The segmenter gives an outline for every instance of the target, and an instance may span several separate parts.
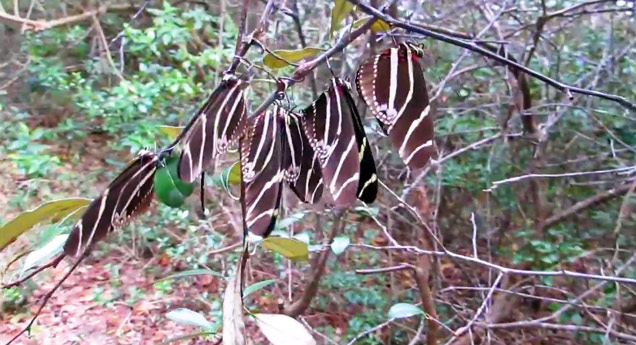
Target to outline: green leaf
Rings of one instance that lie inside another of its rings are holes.
[[[167,167],[162,167],[157,170],[154,177],[154,190],[157,197],[159,201],[168,206],[173,207],[180,207],[184,203],[185,199],[184,195],[178,190],[172,177]]]
[[[37,224],[44,221],[49,220],[58,221],[74,212],[80,208],[89,204],[92,200],[83,198],[71,198],[53,201],[42,204],[34,209],[23,212],[0,228],[0,251],[22,234]]]
[[[391,307],[388,313],[389,319],[404,318],[410,317],[416,315],[426,315],[423,311],[414,305],[407,303],[397,303]]]
[[[264,314],[260,313],[253,316],[255,317],[256,322],[261,331],[270,342],[273,345],[314,345],[317,343],[306,328],[298,321],[288,316],[280,314]]]
[[[225,279],[225,277],[221,274],[217,272],[207,269],[192,269],[194,270],[189,270],[180,272],[167,276],[156,281],[157,282],[159,282],[165,280],[178,278],[194,276],[199,275],[210,275]]]
[[[275,50],[270,53],[266,54],[263,58],[263,64],[269,67],[274,68],[280,68],[288,66],[291,63],[295,63],[299,62],[304,59],[320,54],[323,50],[319,48],[306,47],[299,50]]]
[[[234,164],[227,169],[226,170],[225,174],[226,178],[225,177],[226,184],[235,184],[237,185],[241,183],[241,169],[240,164],[239,162],[235,162]]]
[[[212,328],[213,324],[207,320],[204,316],[199,313],[186,308],[178,308],[167,313],[166,316],[169,319],[175,322],[190,325],[199,327],[207,330]]]
[[[167,136],[168,138],[172,139],[176,138],[179,134],[184,128],[183,126],[169,126],[161,125],[163,126],[159,126],[159,130]]]
[[[194,183],[189,183],[185,182],[178,177],[178,173],[177,171],[179,159],[177,154],[174,154],[166,159],[166,166],[168,169],[174,183],[178,190],[182,194],[186,197],[192,194],[194,190]]]
[[[389,24],[384,21],[380,19],[377,19],[371,26],[371,30],[375,32],[387,32],[391,30],[391,28]],[[352,24],[353,28],[357,28],[363,25],[366,21],[371,19],[373,17],[365,17],[357,20]]]
[[[247,297],[250,294],[258,290],[263,288],[268,285],[275,283],[278,280],[274,279],[267,279],[269,280],[264,280],[253,284],[244,289],[243,294],[243,298]]]
[[[193,192],[194,188],[193,183],[187,183],[179,179],[177,171],[178,159],[178,154],[173,154],[165,160],[163,167],[159,168],[155,174],[154,181],[154,189],[158,199],[163,203],[171,207],[178,207],[182,205],[187,197]]]
[[[332,250],[334,254],[339,255],[343,253],[349,245],[350,241],[349,237],[345,236],[340,236],[335,238],[334,238],[333,242],[331,245],[331,250]]]
[[[331,22],[330,37],[334,35],[332,34],[339,29],[341,23],[352,10],[353,10],[354,6],[353,4],[346,0],[336,0],[331,12]]]
[[[293,261],[304,261],[308,260],[308,248],[307,244],[295,239],[286,238],[278,237],[269,237],[262,241],[262,246],[275,252],[280,254],[289,259]]]
[[[230,185],[239,185],[241,182],[241,171],[240,162],[235,162],[230,166],[226,168],[219,174],[213,175],[212,180],[213,184],[224,189],[229,195],[236,199],[232,194],[230,190]]]

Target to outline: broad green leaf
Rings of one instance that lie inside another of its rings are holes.
[[[42,247],[32,252],[26,257],[22,270],[22,274],[33,268],[37,267],[42,263],[62,252],[65,243],[69,235],[67,234],[63,234],[57,236],[52,240]]]
[[[332,250],[334,254],[339,255],[343,253],[349,245],[350,241],[349,237],[345,236],[340,236],[335,238],[334,238],[333,242],[331,245],[331,250]]]
[[[250,294],[258,290],[263,288],[268,285],[275,283],[278,280],[274,279],[267,279],[269,280],[264,280],[253,284],[244,289],[243,294],[243,298],[247,297]]]
[[[425,315],[425,313],[419,308],[412,304],[406,303],[397,303],[391,307],[388,313],[389,319],[401,318],[405,318],[410,317],[416,315]]]
[[[165,280],[178,278],[194,276],[199,275],[210,275],[215,276],[221,278],[225,278],[223,275],[217,272],[207,269],[192,269],[194,270],[189,270],[176,273],[157,280],[157,282]]]
[[[167,313],[166,316],[169,319],[175,322],[190,325],[199,327],[207,330],[212,328],[213,324],[207,320],[204,316],[199,313],[186,308],[178,308]]]
[[[336,0],[331,12],[331,21],[330,36],[333,36],[333,33],[339,29],[342,21],[344,20],[349,13],[353,10],[354,6],[353,4],[346,0]]]
[[[182,194],[186,197],[192,194],[194,190],[194,183],[189,183],[185,182],[178,177],[178,171],[177,173],[179,159],[179,155],[174,152],[171,156],[166,159],[165,164],[175,185],[181,194]]]
[[[262,246],[275,252],[280,254],[289,259],[293,261],[306,261],[308,258],[308,248],[307,244],[295,239],[286,238],[278,237],[269,237],[262,241]]]
[[[236,270],[230,278],[224,294],[224,298],[222,307],[223,313],[223,327],[222,331],[223,337],[223,345],[245,345],[245,325],[243,317],[243,302],[241,296],[241,281],[240,276],[242,261],[240,258]]]
[[[0,251],[22,234],[37,224],[47,220],[59,220],[80,208],[89,204],[92,200],[83,198],[70,198],[45,203],[31,210],[23,212],[0,228]]]
[[[255,314],[254,316],[257,324],[261,331],[270,342],[274,345],[315,345],[316,342],[307,329],[298,321],[288,316],[280,314]]]
[[[157,170],[154,177],[154,189],[158,199],[163,203],[171,207],[178,207],[182,205],[187,197],[193,192],[194,188],[193,183],[187,183],[179,179],[177,171],[178,159],[178,155],[173,154],[164,161],[165,165]]]
[[[160,167],[156,172],[154,178],[154,190],[157,197],[159,201],[168,206],[173,207],[179,207],[183,204],[185,200],[185,196],[178,190],[172,177],[167,167]]]
[[[384,21],[380,19],[378,19],[372,24],[371,29],[372,31],[379,32],[387,32],[391,30],[391,28],[389,24]],[[357,20],[352,24],[353,28],[357,28],[363,25],[366,21],[371,19],[373,17],[365,17]]]
[[[184,128],[183,126],[165,126],[161,125],[163,126],[159,126],[159,130],[163,133],[168,136],[168,138],[172,139],[176,138],[179,134]]]
[[[323,50],[319,48],[306,47],[299,50],[275,50],[270,53],[266,54],[263,58],[263,64],[269,67],[274,68],[280,68],[288,66],[290,62],[295,63],[299,62],[304,59],[320,54]]]

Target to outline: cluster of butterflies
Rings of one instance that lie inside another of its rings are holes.
[[[323,197],[338,207],[348,207],[358,199],[369,204],[377,198],[378,182],[374,158],[348,84],[339,78],[332,78],[328,89],[300,114],[287,111],[278,105],[248,120],[245,93],[248,83],[232,75],[227,75],[174,142],[182,146],[177,168],[179,178],[186,182],[194,182],[215,158],[226,153],[229,147],[238,141],[242,176],[241,191],[241,203],[245,230],[264,238],[272,231],[278,214],[284,184],[288,185],[302,202],[315,203]],[[434,153],[434,129],[424,77],[419,62],[421,51],[411,43],[400,43],[397,47],[389,48],[363,63],[357,72],[356,85],[358,92],[405,163],[412,168],[423,168]],[[65,255],[78,257],[109,233],[149,207],[153,194],[153,176],[162,163],[161,155],[143,150],[99,197],[92,201],[72,231],[64,247]]]

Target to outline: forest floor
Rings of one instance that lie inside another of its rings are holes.
[[[193,277],[177,285],[172,283],[168,288],[158,289],[153,285],[156,280],[175,272],[165,258],[155,256],[149,259],[133,256],[109,245],[109,253],[92,256],[79,266],[47,303],[31,330],[31,338],[24,335],[14,343],[27,345],[74,344],[159,344],[169,339],[198,332],[198,328],[176,323],[167,319],[165,315],[168,311],[181,307],[200,309],[206,307],[203,302],[193,302],[189,296],[201,296],[202,292],[218,293],[218,278],[210,276]],[[28,291],[17,301],[3,302],[0,309],[0,344],[5,343],[26,326],[39,307],[42,299],[64,275],[72,261],[65,259],[61,264],[38,275],[34,281],[28,281],[22,291]],[[15,216],[20,210],[10,204],[10,200],[17,192],[24,180],[9,163],[0,161],[0,208],[3,212],[2,217],[6,221]],[[107,145],[103,141],[88,137],[86,147],[102,148],[91,150],[90,163],[73,167],[72,173],[78,176],[88,175],[89,170],[105,167],[104,160],[108,155]],[[11,258],[29,246],[38,235],[32,231],[23,236],[0,255],[0,268],[4,269]],[[77,196],[77,182],[47,181],[55,193]],[[26,210],[48,200],[37,192],[35,197],[30,197],[27,202]],[[179,341],[172,344],[188,344],[207,343],[199,336],[197,341]],[[60,169],[71,172],[63,163]],[[101,181],[93,188],[100,189]]]
[[[122,255],[111,255],[80,265],[77,269],[53,296],[38,318],[31,332],[32,338],[24,336],[13,344],[35,345],[66,344],[159,344],[169,339],[198,332],[196,328],[176,323],[165,318],[165,314],[170,310],[180,307],[194,307],[183,303],[192,303],[188,296],[200,296],[203,291],[217,292],[219,278],[208,276],[192,280],[191,284],[183,284],[169,291],[160,291],[152,285],[158,278],[144,272],[144,268],[156,261],[152,259],[144,261],[122,259]],[[0,343],[4,343],[24,327],[39,307],[39,301],[62,277],[68,268],[68,264],[62,264],[37,280],[41,282],[16,313],[0,314]],[[191,341],[187,344],[206,343]],[[174,344],[186,344],[183,340]]]

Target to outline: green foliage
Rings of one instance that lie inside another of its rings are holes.
[[[152,24],[140,30],[125,24],[122,36],[126,45],[123,67],[118,60],[115,66],[109,66],[105,59],[91,57],[87,46],[80,38],[88,32],[86,27],[77,24],[69,30],[61,29],[48,30],[40,34],[30,34],[21,48],[31,56],[28,81],[33,95],[39,95],[41,101],[51,102],[55,105],[69,107],[81,116],[76,119],[63,121],[57,128],[65,135],[79,135],[89,127],[96,127],[101,130],[121,136],[126,140],[112,142],[116,146],[129,147],[131,152],[136,152],[140,148],[154,146],[157,133],[157,125],[177,121],[183,111],[191,107],[184,108],[183,104],[196,105],[198,98],[202,96],[197,90],[206,89],[200,79],[214,74],[218,68],[228,61],[233,53],[231,45],[221,49],[204,44],[203,38],[213,39],[220,33],[229,39],[236,34],[236,27],[229,17],[225,19],[225,33],[215,32],[217,19],[201,9],[183,11],[165,2],[163,8],[147,9],[152,16]],[[126,78],[113,85],[114,79],[113,68],[123,68]],[[67,67],[69,60],[75,60],[72,70]]]
[[[165,159],[162,166],[156,171],[154,178],[154,188],[155,194],[160,201],[166,205],[172,207],[177,207],[181,206],[187,197],[193,192],[194,188],[193,183],[188,183],[184,182],[179,178],[177,170],[179,154],[174,154]]]
[[[581,255],[584,251],[584,244],[581,238],[576,236],[572,236],[573,230],[565,225],[561,225],[548,229],[546,238],[542,239],[538,239],[532,230],[516,232],[516,236],[521,239],[528,244],[513,253],[513,260],[515,263],[528,262],[532,263],[534,268],[539,269],[552,269],[557,263],[572,261]]]
[[[56,156],[47,154],[48,146],[40,143],[41,141],[46,139],[50,140],[55,138],[52,132],[39,128],[31,130],[23,123],[18,123],[12,139],[7,149],[11,151],[10,157],[16,165],[19,173],[33,177],[45,177],[52,169],[60,164],[60,159]]]

